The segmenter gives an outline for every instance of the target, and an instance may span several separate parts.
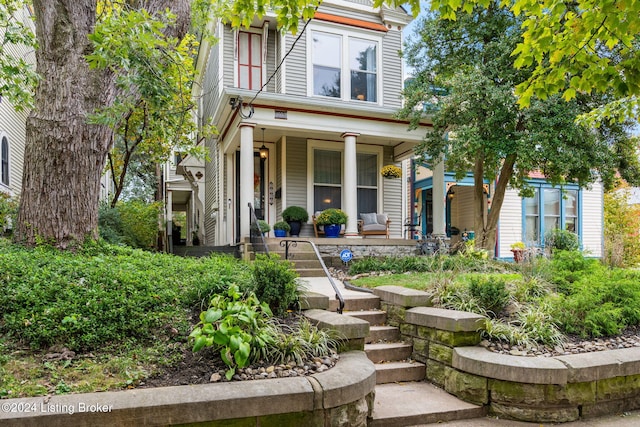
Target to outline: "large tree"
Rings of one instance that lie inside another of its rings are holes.
[[[569,182],[584,186],[599,178],[610,183],[617,170],[623,172],[630,180],[639,182],[637,165],[623,124],[608,123],[596,130],[575,123],[577,116],[602,104],[602,97],[581,95],[568,103],[556,95],[543,100],[533,99],[529,108],[521,110],[514,95],[515,87],[530,78],[531,70],[514,68],[511,53],[521,38],[520,21],[509,11],[494,4],[486,8],[475,7],[471,14],[460,14],[457,20],[442,20],[437,12],[428,13],[419,23],[415,38],[409,42],[407,53],[408,62],[415,68],[416,76],[405,92],[406,104],[400,115],[410,118],[415,127],[426,115],[431,117],[434,126],[417,150],[428,161],[445,157],[447,168],[461,177],[471,171],[474,176],[474,228],[477,246],[490,250],[494,249],[497,224],[507,186],[521,189],[524,196],[528,193],[527,181],[532,171],[542,171],[550,182],[560,185]],[[495,181],[490,211],[484,221],[483,184],[485,179]]]
[[[523,37],[513,51],[516,58],[515,65],[520,68],[533,67],[533,72],[515,88],[522,106],[529,106],[533,97],[544,98],[560,92],[565,100],[572,100],[581,93],[599,92],[612,94],[605,104],[593,109],[585,116],[587,123],[597,123],[611,118],[623,121],[629,119],[638,120],[640,104],[640,2],[636,0],[607,1],[603,0],[501,0],[499,5],[522,18]],[[454,20],[473,10],[474,6],[493,7],[494,2],[490,0],[432,0],[431,7],[439,12],[444,19]]]
[[[39,80],[35,93],[33,107],[28,120],[22,191],[17,227],[14,236],[17,241],[31,245],[43,240],[63,249],[97,236],[97,220],[99,184],[107,155],[114,141],[114,131],[119,125],[104,112],[120,109],[122,118],[135,106],[140,106],[148,83],[139,73],[144,67],[132,68],[132,63],[175,49],[188,33],[190,22],[194,23],[196,31],[203,31],[213,12],[237,25],[248,25],[256,14],[261,17],[268,8],[275,11],[284,29],[297,27],[299,17],[310,18],[318,1],[288,0],[228,1],[192,0],[32,0],[35,19],[36,69]],[[12,56],[9,50],[1,49],[0,54],[3,65],[0,69],[0,96],[9,94],[18,87],[27,89],[13,98],[24,97],[34,79],[25,81],[21,69],[28,68]],[[10,38],[2,43],[31,43],[26,27],[17,25],[13,15],[21,12],[23,0],[3,0],[0,6],[0,28],[9,22]],[[119,37],[110,37],[108,32],[95,31],[104,23],[109,24]],[[120,26],[113,18],[122,19]],[[3,66],[15,63],[15,67]]]

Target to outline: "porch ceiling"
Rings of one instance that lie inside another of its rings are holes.
[[[185,206],[188,202],[191,196],[191,192],[189,191],[185,191],[173,190],[172,193],[172,208],[175,210],[180,207]]]
[[[431,125],[426,122],[418,129],[409,131],[407,122],[395,118],[396,109],[358,103],[345,103],[322,99],[298,99],[282,94],[262,93],[259,99],[255,101],[250,117],[244,119],[230,108],[228,100],[237,97],[251,100],[250,94],[238,89],[232,90],[227,89],[218,111],[218,120],[221,137],[225,141],[225,150],[235,150],[239,145],[238,124],[242,121],[254,123],[254,140],[258,143],[264,139],[261,128],[265,127],[264,142],[275,142],[283,136],[332,141],[342,141],[342,132],[358,132],[358,143],[394,147],[398,160],[411,152],[412,147],[421,141]],[[251,112],[246,105],[242,112],[246,115]]]

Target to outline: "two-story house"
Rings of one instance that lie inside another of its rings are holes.
[[[345,229],[345,237],[358,236],[357,221],[360,213],[385,212],[391,220],[391,237],[402,237],[407,207],[407,179],[384,179],[379,172],[384,165],[400,163],[411,156],[413,146],[422,139],[427,127],[409,132],[407,122],[394,117],[402,102],[403,64],[399,53],[402,48],[403,28],[413,19],[404,9],[374,8],[371,1],[326,0],[318,9],[313,19],[302,23],[298,35],[280,33],[274,16],[267,15],[261,20],[255,19],[250,28],[234,29],[219,22],[215,28],[217,44],[202,43],[198,57],[199,85],[199,121],[215,123],[220,134],[206,141],[210,158],[199,178],[186,159],[174,168],[184,176],[193,175],[193,186],[179,188],[177,183],[167,187],[168,209],[188,210],[189,221],[208,245],[232,244],[249,235],[250,221],[248,203],[252,203],[258,217],[272,224],[281,219],[282,210],[293,205],[304,207],[310,214],[332,207],[341,208],[350,216]],[[198,189],[203,187],[205,200],[198,200]],[[311,236],[311,227],[307,224],[302,233]]]

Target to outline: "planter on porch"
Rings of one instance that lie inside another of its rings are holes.
[[[329,225],[324,225],[325,236],[328,238],[338,238],[340,234],[341,229],[341,225],[339,224],[331,224]]]

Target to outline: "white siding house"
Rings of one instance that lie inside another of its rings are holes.
[[[393,117],[402,102],[403,65],[398,53],[402,45],[402,30],[412,19],[403,8],[373,7],[373,1],[328,0],[321,5],[302,35],[280,34],[275,16],[267,14],[262,20],[255,19],[250,28],[236,30],[221,24],[215,26],[217,44],[201,44],[198,61],[200,109],[198,115],[199,124],[212,120],[220,134],[205,141],[210,160],[203,164],[181,162],[175,169],[183,178],[195,172],[194,168],[203,167],[203,177],[195,182],[205,190],[191,193],[189,197],[195,197],[192,225],[206,245],[236,244],[249,235],[249,202],[255,208],[257,216],[272,225],[282,219],[282,211],[290,205],[302,206],[311,214],[329,207],[342,208],[349,216],[345,234],[358,239],[357,220],[360,213],[386,213],[391,220],[390,237],[402,238],[407,213],[405,196],[409,184],[406,179],[387,180],[379,174],[384,165],[399,164],[411,155],[411,148],[421,140],[429,125],[409,132],[408,123]],[[187,190],[170,183],[167,187],[168,206],[176,207],[176,195]],[[303,235],[312,236],[310,220],[303,228]]]
[[[29,112],[25,110],[18,112],[13,104],[6,98],[0,97],[0,191],[13,196],[19,196],[21,192],[24,153],[26,137],[26,122]],[[12,55],[19,58],[23,58],[31,64],[35,64],[35,54],[32,50],[20,45],[8,44],[2,47]],[[29,24],[33,28],[29,10],[25,6],[19,18],[24,22]]]

